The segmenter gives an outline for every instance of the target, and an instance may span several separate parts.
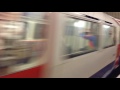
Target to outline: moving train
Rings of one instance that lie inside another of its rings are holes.
[[[2,52],[0,55],[0,72],[1,78],[104,78],[108,76],[111,72],[119,66],[120,47],[119,42],[120,44],[120,24],[119,20],[112,17],[102,12],[18,12],[14,12],[8,13],[10,12],[4,12],[3,16],[0,16],[1,19],[0,24],[0,48]]]

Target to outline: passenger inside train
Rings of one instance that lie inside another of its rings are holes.
[[[79,35],[84,38],[89,40],[89,47],[94,49],[95,47],[96,49],[97,43],[97,37],[90,32],[84,32]]]

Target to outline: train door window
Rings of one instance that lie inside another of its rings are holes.
[[[103,25],[102,28],[103,42],[103,48],[105,48],[110,47],[115,45],[115,40],[116,42],[115,38],[116,40],[115,35],[115,28],[112,26],[107,25]]]
[[[99,24],[98,24],[94,22],[87,21],[74,18],[71,18],[67,17],[66,20],[64,34],[64,39],[63,37],[64,41],[63,39],[64,43],[63,44],[65,49],[64,49],[67,55],[74,55],[86,53],[97,50],[98,44],[98,37],[99,39],[98,30]]]

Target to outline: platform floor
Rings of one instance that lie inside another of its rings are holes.
[[[110,75],[109,74],[107,78],[120,78],[120,65],[118,68],[112,71]]]

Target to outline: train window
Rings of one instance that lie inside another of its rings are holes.
[[[67,55],[77,55],[94,51],[96,51],[98,47],[98,37],[99,39],[98,30],[98,24],[93,22],[82,20],[71,18],[66,18],[65,28],[64,33],[65,31],[64,36],[64,44],[63,42],[66,51],[65,51]]]
[[[11,21],[7,21],[1,20],[0,23],[0,39],[6,41],[4,43],[6,44],[3,46],[7,46],[5,45],[10,46],[11,45],[13,40],[22,39],[23,37],[22,33],[23,33],[25,25],[25,23],[21,22],[12,21],[11,23]]]
[[[112,26],[107,25],[103,25],[102,28],[103,28],[102,31],[103,35],[102,33],[103,37],[103,48],[107,48],[108,47],[116,45],[115,44],[115,38],[116,40],[115,35],[115,28]]]
[[[44,38],[44,34],[43,33],[44,31],[42,30],[45,30],[45,26],[47,25],[44,24],[36,24],[35,28],[34,39],[39,39]]]

